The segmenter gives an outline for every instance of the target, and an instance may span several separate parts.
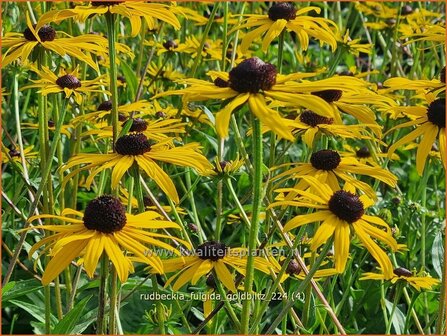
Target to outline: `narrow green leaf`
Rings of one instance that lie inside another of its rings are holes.
[[[138,84],[138,81],[134,69],[133,71],[127,63],[123,61],[120,64],[121,69],[126,80],[126,83],[128,88],[128,92],[130,92],[130,99],[134,99],[135,97]]]
[[[3,289],[2,299],[2,303],[4,304],[13,299],[15,299],[42,288],[41,283],[34,279],[30,279],[28,280],[13,282],[8,283]],[[11,288],[11,284],[13,284]]]
[[[74,327],[78,324],[78,320],[79,320],[88,302],[92,296],[88,296],[83,299],[72,309],[66,314],[52,330],[52,334],[72,334]]]
[[[392,324],[394,328],[395,332],[395,334],[402,334],[405,326],[405,316],[402,312],[398,307],[395,307],[395,310],[392,319]],[[385,300],[386,307],[388,312],[391,313],[391,312],[393,308],[393,303],[387,300]]]
[[[434,270],[439,278],[442,278],[442,267],[444,263],[444,249],[442,233],[440,230],[436,235],[433,242],[432,249],[432,261]]]

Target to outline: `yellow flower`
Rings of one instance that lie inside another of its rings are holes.
[[[235,160],[225,161],[219,161],[217,156],[214,160],[214,165],[215,167],[212,173],[212,175],[226,176],[230,176],[238,172],[243,165],[244,165],[244,161],[239,159],[238,156]]]
[[[99,259],[103,253],[107,254],[116,270],[121,282],[125,282],[129,274],[134,269],[130,260],[123,252],[127,251],[135,255],[155,269],[163,273],[163,264],[157,256],[153,256],[144,244],[160,247],[179,254],[177,249],[160,240],[161,238],[177,240],[186,246],[190,245],[181,239],[147,230],[174,228],[181,229],[178,225],[169,221],[160,220],[161,216],[157,213],[149,211],[136,215],[127,214],[123,205],[114,196],[104,195],[89,202],[84,213],[68,208],[63,210],[62,215],[38,215],[30,218],[29,222],[39,219],[47,219],[58,220],[71,224],[61,225],[42,225],[37,228],[55,232],[55,234],[47,236],[34,245],[29,252],[30,258],[42,245],[46,246],[41,254],[48,252],[51,259],[47,265],[42,278],[43,285],[47,285],[52,281],[77,257],[82,257],[82,263],[89,277],[93,277]],[[24,230],[34,229],[33,226]],[[79,218],[67,217],[73,215]]]
[[[180,119],[161,119],[151,120],[140,118],[131,118],[123,121],[122,125],[119,128],[119,133],[132,119],[132,124],[127,132],[139,132],[144,134],[149,139],[159,142],[168,140],[170,134],[174,135],[186,132],[185,127],[186,123],[182,123]],[[112,126],[107,125],[96,129],[92,129],[81,134],[81,137],[85,137],[95,135],[99,138],[103,138],[112,137],[113,133]]]
[[[321,44],[325,43],[332,47],[333,52],[337,47],[336,33],[338,28],[334,22],[328,19],[303,15],[311,11],[315,11],[318,15],[322,10],[318,7],[307,7],[297,10],[292,3],[280,2],[274,4],[270,7],[267,15],[245,15],[249,17],[239,25],[232,29],[231,32],[245,28],[249,28],[258,27],[249,32],[242,38],[241,47],[243,54],[247,51],[253,41],[264,34],[262,45],[262,51],[266,52],[268,47],[274,39],[280,35],[284,29],[295,32],[302,50],[307,50],[309,43],[309,36],[320,40]]]
[[[393,250],[397,250],[398,246],[387,223],[378,217],[365,214],[365,209],[374,203],[365,195],[357,196],[352,188],[345,183],[345,190],[333,189],[313,177],[302,177],[311,187],[311,192],[301,190],[294,188],[287,188],[276,190],[280,192],[295,192],[298,196],[291,201],[287,200],[272,203],[270,207],[285,205],[318,209],[317,212],[296,216],[286,223],[283,230],[288,231],[306,224],[322,222],[314,234],[310,247],[312,251],[315,251],[332,236],[334,237],[334,252],[335,268],[340,274],[344,271],[349,254],[350,238],[352,230],[365,247],[378,262],[384,274],[391,277],[393,269],[391,262],[387,255],[371,237],[377,239],[390,246]]]
[[[79,154],[71,158],[61,169],[65,171],[75,166],[83,164],[85,165],[74,170],[64,178],[64,184],[81,171],[89,169],[93,169],[90,173],[86,181],[86,186],[89,187],[97,174],[106,169],[112,168],[111,185],[113,189],[117,188],[122,176],[131,168],[134,163],[148,174],[157,184],[175,203],[179,203],[179,198],[175,186],[173,182],[167,173],[163,171],[156,161],[165,162],[182,166],[196,168],[201,174],[208,174],[213,167],[204,156],[199,152],[201,146],[197,143],[189,143],[183,146],[172,148],[167,142],[172,141],[169,139],[163,142],[151,145],[144,133],[136,133],[122,136],[116,141],[114,153],[104,154]]]
[[[441,282],[437,279],[435,279],[430,276],[419,275],[415,275],[410,271],[404,268],[401,267],[394,269],[393,274],[389,277],[379,273],[374,273],[370,272],[364,273],[360,280],[390,280],[392,284],[399,282],[405,282],[413,286],[416,290],[421,291],[421,289],[426,289],[431,290],[435,286],[436,286]]]
[[[11,145],[6,148],[5,146],[2,146],[2,151],[6,154],[2,156],[2,163],[7,163],[11,161],[13,161],[20,162],[21,158],[21,154],[18,150],[15,145]],[[35,146],[31,145],[25,148],[24,147],[23,153],[25,160],[28,159],[32,159],[37,158],[38,154],[38,152],[32,152],[32,151],[34,147]],[[6,155],[7,152],[8,155]]]
[[[3,67],[18,59],[25,61],[36,46],[40,46],[48,50],[50,50],[62,56],[68,55],[72,57],[88,64],[97,71],[99,70],[98,66],[93,60],[90,53],[97,54],[107,54],[107,40],[103,37],[91,34],[74,37],[57,38],[55,29],[50,26],[43,23],[47,22],[41,19],[35,27],[32,25],[28,14],[26,15],[27,27],[23,33],[7,33],[2,38],[2,47],[9,48],[3,53],[1,61]]]
[[[356,188],[366,193],[370,198],[377,199],[376,194],[370,185],[354,178],[349,174],[357,174],[369,176],[379,180],[395,188],[397,181],[397,177],[388,171],[376,166],[374,167],[361,163],[353,157],[345,156],[341,156],[337,151],[329,150],[320,150],[313,153],[310,158],[309,163],[299,163],[285,164],[278,167],[273,167],[272,170],[284,167],[293,166],[290,169],[275,176],[272,180],[277,180],[286,177],[287,179],[294,178],[300,178],[306,176],[312,176],[323,184],[328,184],[334,190],[339,189],[339,178],[342,180],[351,184]],[[303,178],[294,188],[304,190],[309,187],[308,180]]]
[[[202,244],[195,249],[194,255],[175,258],[162,261],[165,273],[168,273],[180,270],[179,272],[169,278],[165,285],[168,286],[175,280],[173,287],[174,292],[178,290],[185,284],[190,281],[194,286],[201,277],[206,275],[213,270],[216,272],[217,278],[227,289],[233,292],[237,291],[231,272],[228,270],[227,265],[233,268],[239,273],[245,275],[248,249],[244,248],[228,248],[225,244],[213,241],[209,241]],[[267,261],[260,257],[254,257],[254,267],[259,270],[267,274],[270,274],[271,265]],[[157,272],[154,268],[151,272]]]
[[[148,3],[136,0],[130,1],[91,1],[88,6],[77,6],[73,9],[57,10],[48,12],[42,16],[41,20],[53,21],[58,22],[68,18],[73,18],[83,22],[92,15],[97,14],[104,14],[108,12],[121,15],[125,17],[129,18],[132,30],[131,35],[136,36],[141,29],[142,19],[146,21],[147,26],[150,30],[156,28],[156,20],[160,20],[172,25],[177,31],[181,26],[176,16],[170,10],[170,6],[164,4]]]
[[[227,137],[231,113],[240,106],[248,102],[251,112],[264,124],[281,137],[293,141],[293,135],[287,127],[287,121],[275,110],[267,106],[266,99],[271,99],[280,105],[287,103],[294,106],[302,106],[323,115],[333,116],[332,107],[320,97],[310,94],[300,94],[295,90],[291,89],[290,81],[315,74],[296,74],[286,75],[277,74],[276,68],[271,64],[265,63],[256,56],[243,61],[229,72],[210,71],[208,74],[212,77],[213,82],[190,78],[179,82],[190,86],[184,89],[175,91],[168,91],[155,96],[154,98],[172,94],[184,95],[185,106],[189,101],[200,101],[212,99],[232,99],[224,108],[217,112],[216,119],[216,127],[218,135],[223,138]]]
[[[61,69],[59,72],[59,76],[57,76],[47,67],[43,66],[41,71],[32,66],[32,68],[41,78],[37,80],[31,80],[34,84],[23,86],[21,90],[32,88],[41,88],[38,92],[44,95],[52,93],[64,92],[66,97],[69,98],[73,95],[76,103],[80,105],[83,99],[81,93],[99,92],[101,93],[110,94],[110,92],[103,90],[101,86],[105,85],[104,79],[106,75],[103,75],[92,80],[82,80],[78,79],[79,73],[79,65],[73,71],[69,72]]]
[[[426,97],[429,107],[421,106],[415,106],[405,110],[405,113],[411,117],[416,117],[415,119],[398,125],[389,130],[390,132],[396,129],[407,127],[416,126],[416,128],[393,144],[389,147],[388,154],[389,158],[394,153],[396,149],[405,144],[407,144],[422,136],[418,146],[416,157],[416,168],[419,175],[423,174],[426,160],[437,137],[438,138],[440,154],[444,167],[447,167],[446,162],[446,140],[445,127],[446,123],[445,98],[436,98],[432,95],[427,94]]]

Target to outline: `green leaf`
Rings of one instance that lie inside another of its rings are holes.
[[[134,100],[136,93],[136,92],[138,85],[138,81],[134,70],[132,70],[126,62],[122,61],[120,64],[124,77],[125,77],[128,89],[128,92],[130,92],[130,100]]]
[[[9,301],[20,297],[35,291],[43,287],[42,286],[41,283],[34,279],[27,280],[15,282],[11,282],[6,285],[3,289],[2,303],[4,304]]]
[[[52,330],[52,334],[72,334],[74,327],[78,324],[78,320],[79,320],[88,302],[92,297],[91,295],[81,300],[77,305],[66,314]]]
[[[440,230],[436,235],[433,242],[432,249],[432,261],[434,270],[439,278],[442,278],[443,273],[442,269],[444,262],[444,247],[442,233]]]
[[[405,316],[398,307],[395,307],[394,313],[392,319],[392,324],[394,328],[395,332],[395,334],[402,334],[404,329],[405,323]],[[393,308],[393,303],[387,300],[385,300],[385,304],[388,312],[391,313],[391,312]]]
[[[41,307],[32,303],[16,300],[10,300],[9,302],[26,311],[38,321],[44,323],[45,321],[45,307]],[[57,321],[56,317],[54,315],[50,315],[52,324],[54,325]]]

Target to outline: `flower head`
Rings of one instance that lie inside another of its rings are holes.
[[[148,230],[172,228],[181,229],[178,225],[172,222],[161,220],[158,213],[149,211],[136,215],[128,214],[119,200],[113,196],[103,195],[89,202],[84,213],[68,208],[63,210],[62,215],[38,215],[30,218],[29,222],[45,218],[62,221],[70,224],[60,225],[43,225],[38,228],[55,232],[54,234],[42,239],[32,247],[29,253],[30,257],[42,246],[47,245],[42,253],[48,252],[51,259],[47,265],[42,278],[42,284],[47,285],[57,277],[75,258],[80,257],[88,276],[92,278],[99,260],[103,253],[107,254],[116,270],[120,281],[125,282],[129,274],[134,270],[129,256],[123,252],[128,251],[158,271],[163,273],[163,266],[159,258],[148,253],[149,249],[146,245],[157,246],[179,254],[176,249],[160,239],[174,240],[189,247],[188,243],[178,238]],[[73,215],[79,218],[67,217]],[[31,227],[24,230],[33,229]]]

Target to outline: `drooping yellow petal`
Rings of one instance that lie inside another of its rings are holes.
[[[267,106],[263,96],[260,94],[251,94],[248,100],[251,112],[264,124],[268,126],[272,131],[281,137],[290,141],[294,141],[295,138],[290,130],[287,126],[285,119],[281,117],[278,111],[272,109]]]
[[[94,236],[90,238],[86,247],[84,257],[84,262],[83,264],[87,274],[91,279],[93,276],[99,260],[103,252],[104,248],[104,239],[102,234],[98,232]]]
[[[430,123],[428,123],[419,127],[424,129],[424,134],[420,143],[418,147],[416,158],[416,168],[419,175],[421,176],[423,172],[425,165],[426,160],[438,134],[438,127]]]
[[[233,278],[230,272],[223,262],[219,260],[214,264],[214,268],[216,271],[217,277],[216,281],[221,281],[225,287],[234,293],[238,292],[237,291]]]
[[[132,165],[134,161],[134,156],[128,155],[123,155],[119,161],[116,164],[113,169],[111,179],[111,185],[113,189],[117,188],[118,185],[121,179],[124,174]]]
[[[335,268],[338,273],[342,273],[345,269],[349,253],[350,239],[350,231],[349,224],[341,221],[340,220],[335,230],[334,241]]]
[[[311,245],[310,246],[311,250],[315,251],[315,250],[329,239],[333,234],[338,224],[338,220],[336,216],[332,215],[325,220],[317,230],[312,239]]]
[[[222,138],[228,137],[229,122],[230,120],[231,114],[234,110],[234,109],[243,104],[249,99],[250,93],[244,93],[237,96],[222,109],[216,114],[216,130],[218,135]]]
[[[50,261],[47,265],[44,273],[42,277],[42,283],[45,287],[47,285],[57,277],[71,262],[75,258],[80,255],[82,250],[84,249],[88,242],[88,240],[81,241],[75,241],[67,244],[65,249],[54,255]]]
[[[104,236],[104,244],[105,250],[115,268],[117,272],[118,277],[123,284],[127,280],[129,272],[129,262],[124,256],[122,252],[118,247],[118,243],[115,238],[111,235],[106,235],[108,236]]]
[[[286,26],[287,25],[287,21],[283,19],[279,19],[274,22],[271,25],[265,35],[263,39],[262,47],[262,51],[265,52],[267,51],[268,47],[275,38],[279,36]]]

